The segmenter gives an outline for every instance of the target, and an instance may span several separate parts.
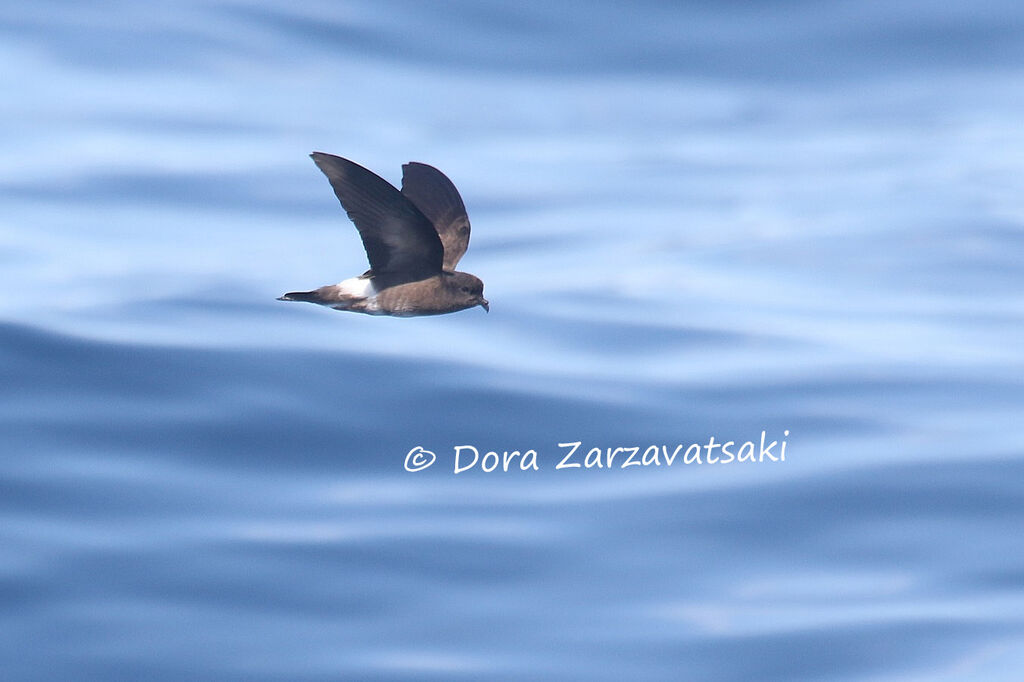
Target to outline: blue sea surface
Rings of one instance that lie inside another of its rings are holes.
[[[575,2],[185,0],[151,2],[0,1],[0,677],[6,680],[900,680],[1016,682],[1024,677],[1024,9],[1018,2]],[[482,277],[491,308],[412,320],[364,316],[274,299],[362,273],[367,263],[358,235],[307,154],[315,149],[346,156],[399,184],[402,163],[416,159],[439,167],[459,186],[473,225],[472,243],[459,268]],[[432,467],[412,468],[418,448],[434,454]]]

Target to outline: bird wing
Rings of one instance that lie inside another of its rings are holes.
[[[315,151],[310,156],[328,179],[336,195],[360,234],[373,275],[390,275],[393,281],[414,281],[440,274],[444,257],[444,247],[430,220],[399,190],[382,178],[352,161],[336,156]]]
[[[402,193],[432,222],[442,242],[444,251],[443,266],[445,270],[454,271],[456,265],[467,249],[470,236],[470,224],[463,201],[453,183],[442,173],[434,167],[416,162],[411,162],[403,165]]]

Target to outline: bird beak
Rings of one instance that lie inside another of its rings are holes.
[[[489,312],[489,304],[487,300],[482,298],[481,297],[479,304],[480,306],[484,308],[486,312]]]

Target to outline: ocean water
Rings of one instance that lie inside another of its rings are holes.
[[[1020,680],[1024,674],[1024,191],[1024,9],[1016,2],[516,2],[64,1],[0,4],[0,558],[0,677],[13,680],[569,680]],[[274,300],[283,292],[339,281],[367,267],[358,236],[307,154],[315,149],[347,156],[398,184],[404,161],[433,163],[459,186],[475,230],[460,268],[482,277],[492,307],[433,318],[381,319]]]

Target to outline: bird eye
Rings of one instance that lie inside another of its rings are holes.
[[[469,288],[464,286],[460,288],[463,293],[469,293]]]

